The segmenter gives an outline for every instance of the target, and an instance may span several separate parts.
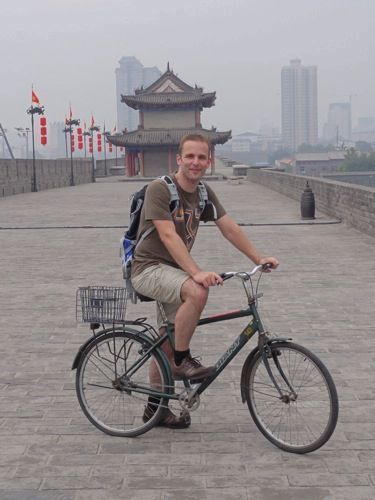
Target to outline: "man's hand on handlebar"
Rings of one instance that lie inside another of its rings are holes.
[[[272,269],[276,269],[278,267],[279,263],[279,262],[276,258],[272,257],[264,257],[266,258],[262,258],[259,262],[260,263],[258,264],[263,266],[263,272],[271,272]]]
[[[220,276],[220,275],[214,272],[207,272],[201,271],[197,273],[191,278],[197,283],[200,284],[206,288],[210,286],[221,285],[223,284],[223,280]]]

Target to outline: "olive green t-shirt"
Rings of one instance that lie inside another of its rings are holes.
[[[215,220],[212,204],[216,207],[216,220],[224,216],[226,212],[212,189],[205,183],[209,202],[202,211],[199,204],[200,198],[198,189],[193,193],[186,192],[179,186],[175,177],[172,177],[178,189],[179,199],[179,206],[171,214],[170,205],[170,192],[166,183],[160,179],[156,179],[149,184],[147,188],[143,207],[141,213],[138,236],[142,235],[149,227],[153,226],[152,220],[169,220],[174,222],[176,231],[190,252],[195,240],[200,220],[205,222]],[[132,265],[132,276],[139,274],[149,266],[162,263],[178,268],[179,267],[159,238],[156,228],[137,245]]]

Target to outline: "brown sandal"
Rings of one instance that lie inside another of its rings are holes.
[[[180,416],[174,415],[169,408],[164,408],[162,412],[162,416],[156,426],[160,426],[175,429],[181,429],[189,427],[191,424],[191,420],[189,412],[185,411],[181,411]],[[143,416],[143,420],[145,423],[150,420],[154,413],[153,409],[148,406],[146,406]]]

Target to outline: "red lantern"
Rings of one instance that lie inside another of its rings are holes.
[[[100,152],[102,152],[102,147],[98,145],[97,151]]]
[[[46,123],[47,125],[46,118],[44,117],[40,117],[40,126],[41,124],[40,133],[40,137],[41,145],[45,146],[47,143],[47,130]]]
[[[89,153],[93,153],[93,149],[92,145],[89,144],[89,148],[87,149],[89,149]]]
[[[80,128],[77,128],[77,135],[82,135],[82,128],[78,127]]]
[[[71,144],[74,145],[75,139],[73,133],[71,136]]]
[[[78,149],[81,150],[83,149],[83,142],[78,142]]]
[[[75,149],[74,145],[71,145],[71,151],[72,153],[76,150]]]
[[[109,152],[112,152],[113,151],[113,147],[111,143],[109,143]]]

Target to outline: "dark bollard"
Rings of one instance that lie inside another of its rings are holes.
[[[306,186],[302,194],[301,199],[301,217],[304,219],[314,219],[315,217],[315,201],[314,194],[311,189],[307,180],[306,185]]]

